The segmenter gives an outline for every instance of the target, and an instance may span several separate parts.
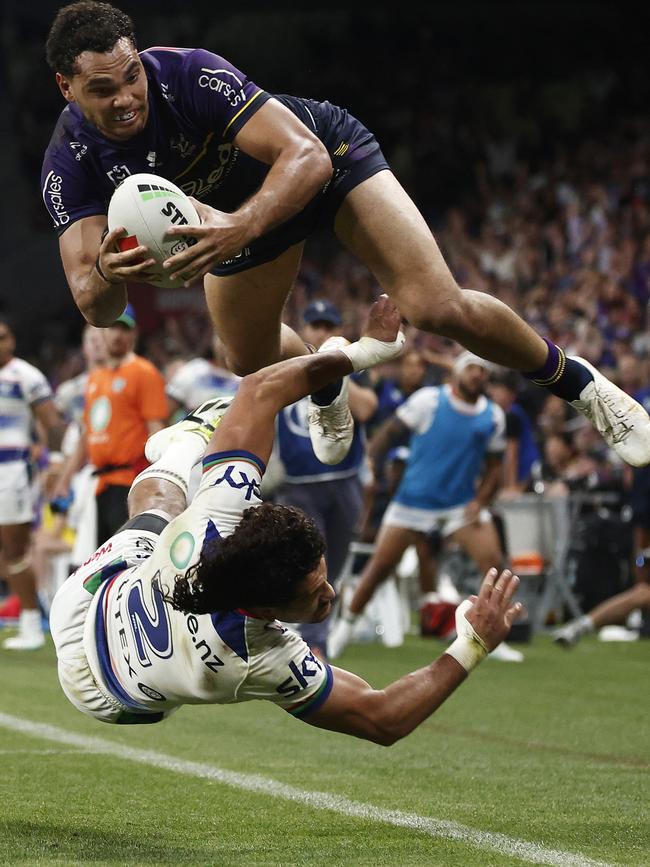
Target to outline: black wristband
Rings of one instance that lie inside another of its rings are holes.
[[[106,283],[111,284],[112,281],[109,280],[102,271],[100,267],[99,260],[99,256],[98,256],[95,263],[95,268],[100,277],[106,282]]]

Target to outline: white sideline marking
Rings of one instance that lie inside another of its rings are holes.
[[[597,861],[577,853],[554,849],[497,833],[481,831],[453,821],[430,818],[411,813],[385,809],[328,793],[303,790],[261,776],[232,772],[210,765],[185,760],[154,751],[135,749],[103,738],[82,736],[51,725],[35,722],[0,712],[0,726],[24,734],[80,748],[87,751],[199,778],[209,779],[242,790],[279,798],[320,810],[326,810],[366,821],[372,821],[455,841],[481,849],[515,857],[533,864],[553,865],[553,867],[613,867],[606,862]]]

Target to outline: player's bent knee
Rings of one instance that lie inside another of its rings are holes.
[[[414,302],[403,304],[400,300],[400,310],[410,324],[421,330],[446,336],[453,336],[463,330],[463,306],[460,290],[450,297],[438,298],[432,293],[422,294]]]

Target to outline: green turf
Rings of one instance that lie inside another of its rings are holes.
[[[414,734],[389,749],[311,728],[264,702],[230,707],[184,708],[161,726],[107,727],[82,716],[66,703],[56,681],[53,649],[27,654],[0,652],[0,712],[132,746],[243,773],[258,774],[301,789],[328,792],[368,804],[461,823],[478,829],[617,864],[650,864],[648,822],[650,753],[647,722],[650,709],[647,675],[650,643],[605,645],[589,639],[569,654],[540,639],[527,649],[523,666],[487,661],[447,704]],[[380,823],[349,817],[108,756],[92,754],[0,727],[0,864],[377,865],[521,865],[527,861]],[[352,647],[341,662],[379,686],[431,660],[443,647],[435,642],[410,637],[404,647],[391,651],[374,644]]]

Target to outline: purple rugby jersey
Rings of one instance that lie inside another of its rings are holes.
[[[373,134],[347,111],[328,102],[265,92],[222,57],[201,49],[165,48],[155,47],[140,53],[148,81],[149,116],[145,130],[125,142],[109,141],[84,119],[77,105],[71,102],[61,114],[44,157],[41,179],[42,196],[59,236],[81,218],[106,214],[113,191],[126,176],[142,172],[153,173],[176,183],[184,192],[221,211],[232,212],[260,188],[270,167],[246,154],[231,141],[260,107],[272,97],[286,107],[323,142],[333,163],[333,177],[300,212],[252,242],[233,259],[217,264],[212,273],[222,274],[233,273],[276,258],[284,249],[305,239],[315,228],[332,226],[339,205],[351,189],[388,165]]]
[[[45,154],[41,179],[42,195],[58,234],[62,234],[71,224],[84,217],[107,213],[108,203],[115,188],[128,175],[145,172],[158,174],[173,181],[187,193],[221,210],[233,210],[261,184],[269,167],[241,153],[232,143],[232,139],[251,116],[269,99],[269,95],[223,58],[201,49],[152,48],[140,53],[149,83],[149,118],[144,131],[125,142],[108,140],[85,120],[76,104],[71,103],[62,112]]]

